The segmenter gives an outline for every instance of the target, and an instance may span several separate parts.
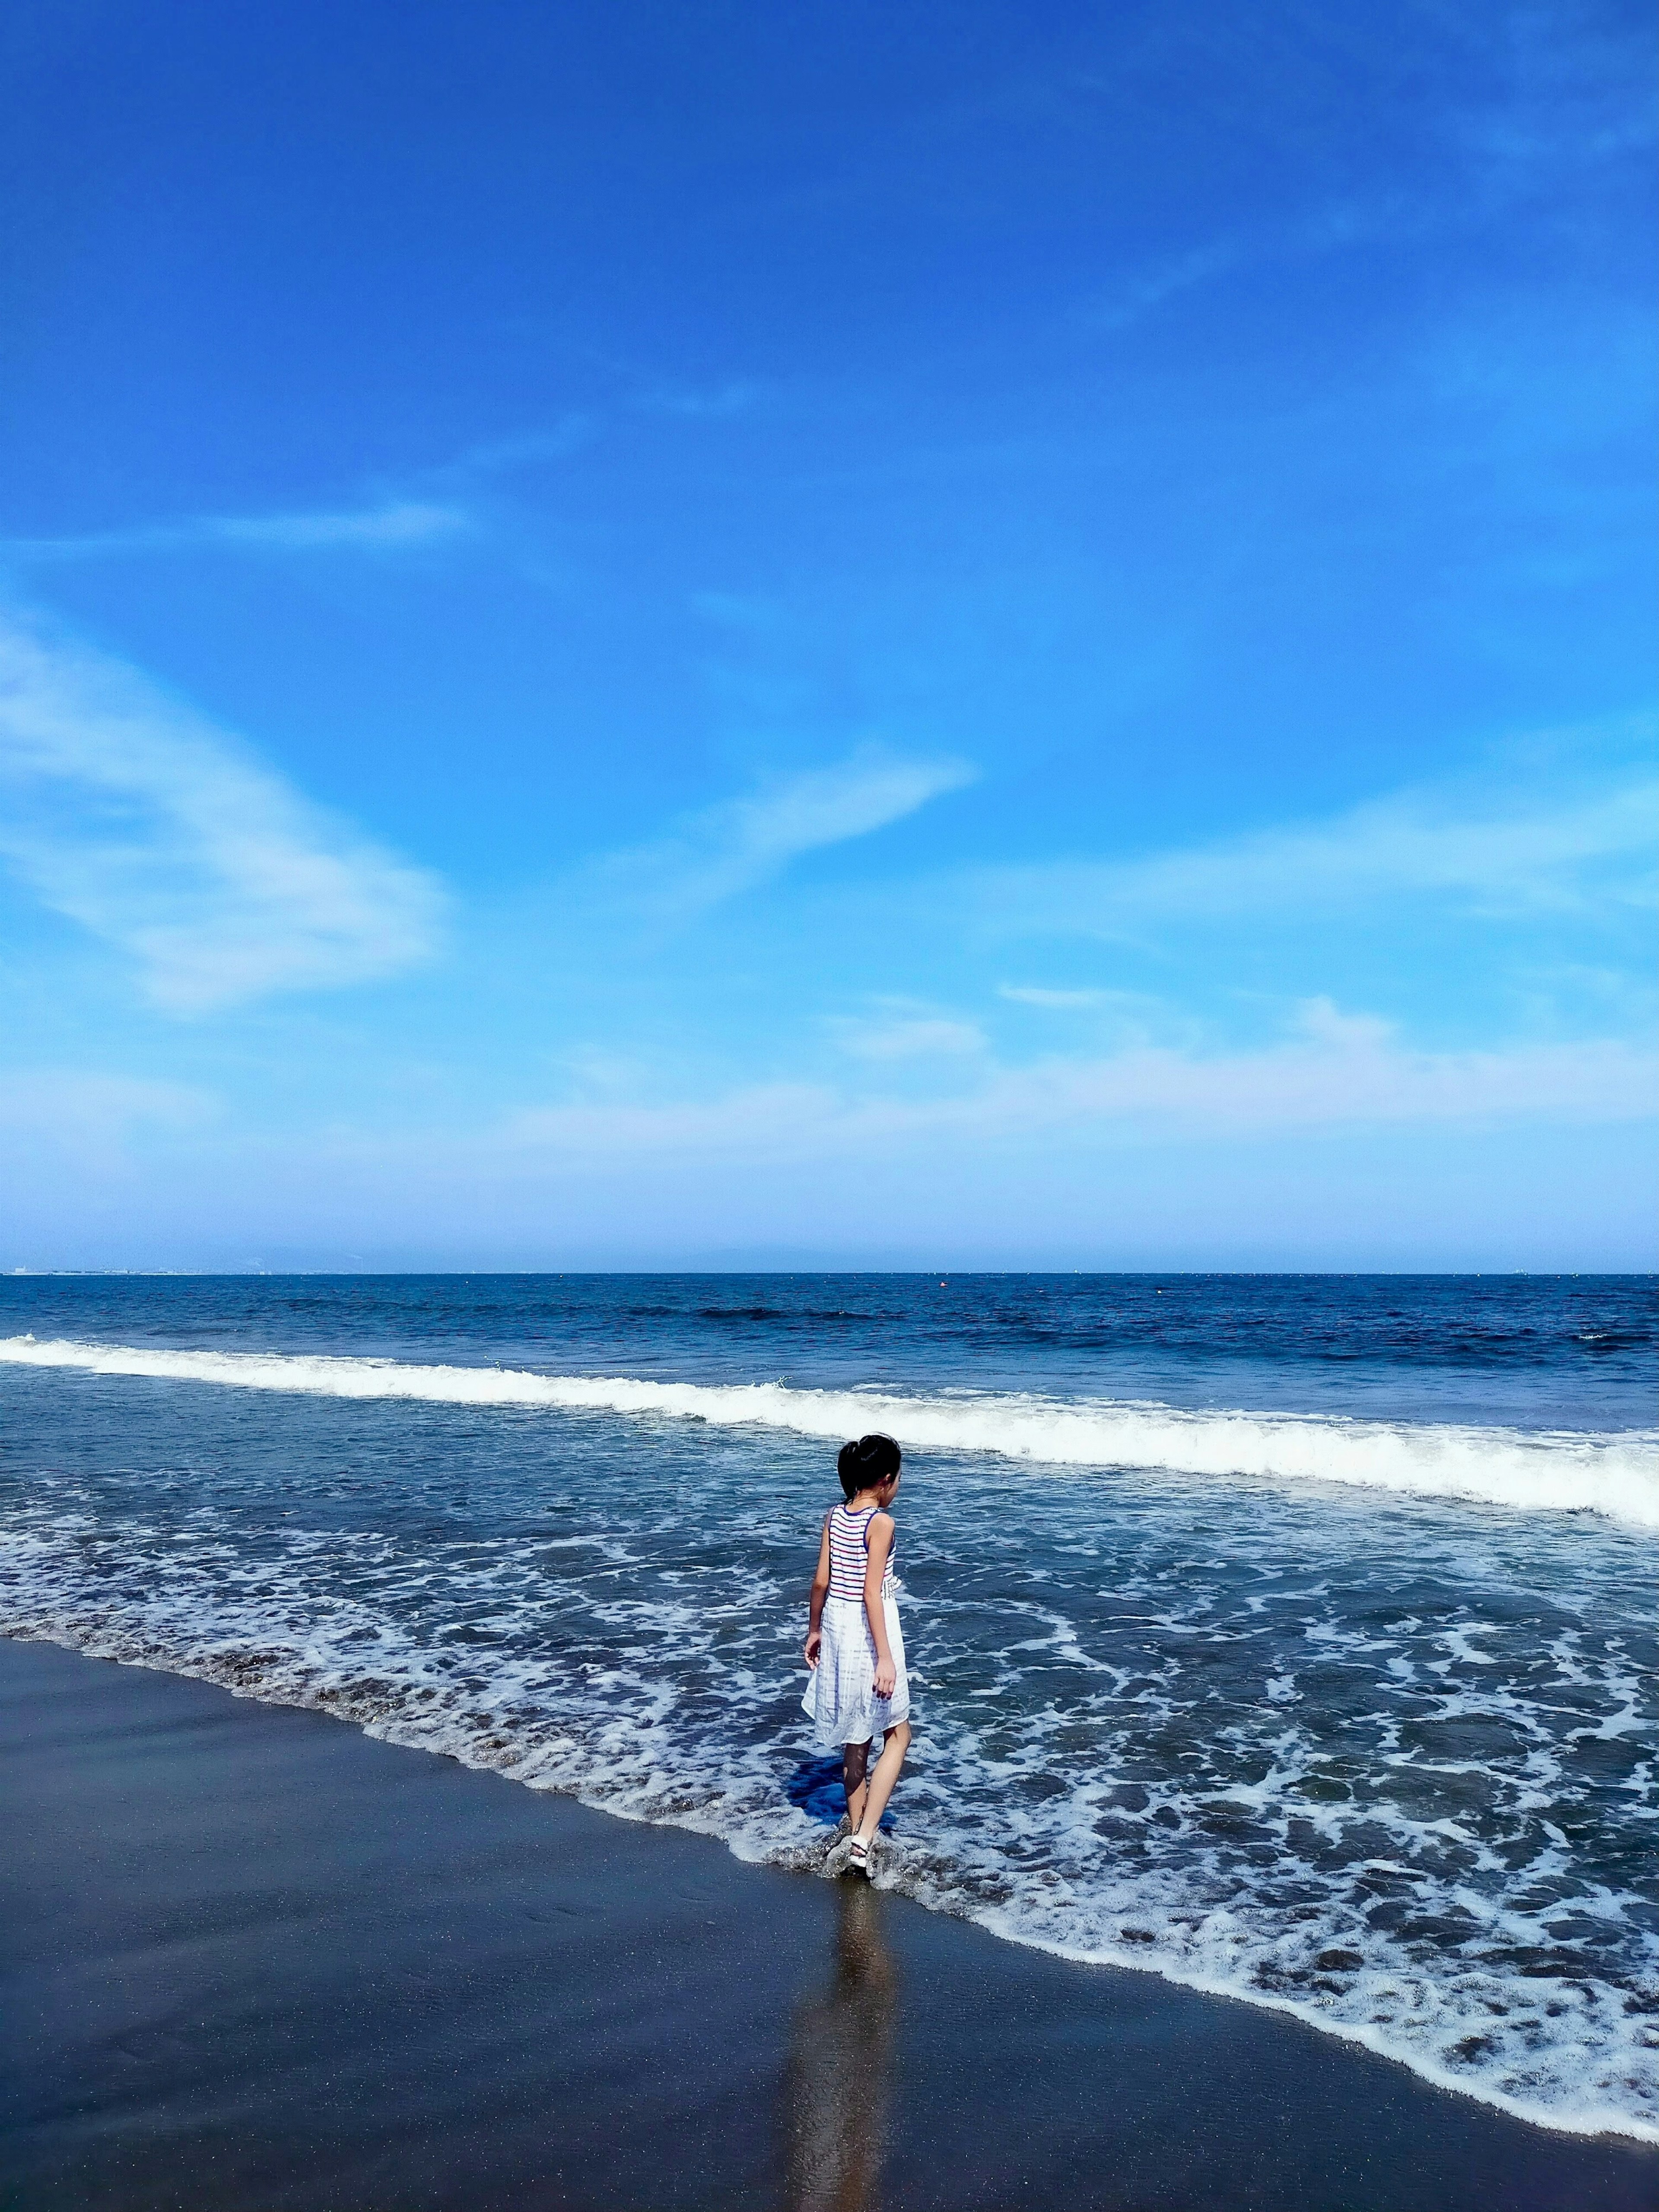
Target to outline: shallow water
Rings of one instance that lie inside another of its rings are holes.
[[[1015,1938],[1279,2005],[1536,2120],[1659,2136],[1659,1711],[1653,1595],[1659,1488],[1652,1282],[1583,1279],[680,1278],[27,1280],[0,1284],[0,1390],[6,1406],[0,1626],[344,1712],[374,1729],[636,1815],[717,1832],[743,1855],[804,1864],[818,1833],[799,1805],[802,1592],[841,1434],[888,1425],[908,1447],[898,1544],[918,1730],[883,1878]]]

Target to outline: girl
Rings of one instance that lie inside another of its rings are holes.
[[[830,1851],[837,1868],[870,1876],[879,1820],[899,1775],[910,1739],[908,1690],[892,1568],[895,1525],[889,1510],[900,1485],[902,1455],[893,1438],[877,1432],[842,1447],[836,1467],[845,1500],[826,1515],[811,1590],[805,1658],[811,1673],[802,1706],[814,1722],[818,1748],[842,1747],[848,1814]],[[866,1772],[872,1738],[882,1733],[884,1746],[872,1772]]]

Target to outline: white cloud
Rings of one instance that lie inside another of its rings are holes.
[[[1064,1012],[1098,1010],[1126,995],[1101,989],[1071,989],[1003,985],[999,987],[998,995],[1007,1001],[1027,1005],[1047,1011]]]
[[[398,552],[474,534],[482,526],[469,496],[481,482],[553,464],[579,451],[594,434],[590,418],[571,413],[548,428],[476,444],[447,463],[414,471],[411,482],[442,496],[387,495],[359,506],[237,515],[206,514],[62,537],[0,539],[0,556],[19,567],[219,546],[278,552],[340,550]]]
[[[1097,1121],[1144,1135],[1232,1135],[1403,1122],[1437,1124],[1542,1119],[1596,1122],[1653,1118],[1659,1091],[1659,1059],[1621,1040],[1511,1046],[1486,1050],[1427,1051],[1408,1047],[1380,1019],[1342,1015],[1327,1000],[1304,1006],[1293,1036],[1258,1049],[1206,1054],[1145,1044],[1097,1060],[1057,1060],[1003,1074],[982,1096],[963,1104],[973,1126],[1014,1130]]]
[[[902,1016],[877,1022],[837,1025],[842,1048],[859,1058],[876,1060],[960,1056],[983,1051],[986,1042],[982,1031],[974,1024],[939,1017]]]
[[[977,914],[996,928],[1015,933],[1054,932],[1129,940],[1153,925],[1311,916],[1408,896],[1449,902],[1468,912],[1491,915],[1651,903],[1655,880],[1653,825],[1659,805],[1659,781],[1633,775],[1614,785],[1563,799],[1555,794],[1510,810],[1461,811],[1426,795],[1412,795],[1366,805],[1327,821],[1123,863],[1067,862],[980,872],[965,886]]]
[[[701,388],[659,386],[640,395],[635,403],[642,410],[696,420],[725,420],[749,412],[763,395],[763,387],[754,380],[733,379],[718,386]]]
[[[195,1087],[166,1081],[62,1069],[12,1069],[0,1085],[0,1127],[10,1136],[27,1135],[75,1152],[79,1158],[116,1151],[138,1128],[176,1133],[197,1130],[216,1116],[220,1103],[210,1094]]]
[[[464,480],[516,473],[566,459],[592,441],[596,427],[589,416],[573,412],[563,416],[551,428],[484,441],[465,450],[455,460],[427,472],[427,481]]]
[[[593,1158],[704,1156],[743,1158],[753,1153],[809,1154],[837,1114],[834,1094],[816,1085],[779,1083],[751,1086],[708,1100],[668,1103],[586,1102],[525,1109],[471,1140],[470,1150],[489,1161],[526,1153]]]
[[[390,501],[363,508],[246,516],[211,516],[60,538],[9,540],[0,548],[9,558],[23,563],[78,560],[216,544],[278,550],[345,548],[389,550],[422,544],[468,532],[475,526],[466,510],[453,505],[407,500]]]
[[[800,1160],[862,1155],[888,1160],[908,1143],[1029,1141],[1058,1133],[1124,1142],[1246,1138],[1402,1123],[1446,1126],[1540,1121],[1589,1124],[1653,1121],[1659,1096],[1659,1058],[1620,1040],[1513,1045],[1483,1050],[1430,1051],[1407,1046],[1382,1020],[1345,1014],[1322,999],[1304,1004],[1287,1035],[1259,1048],[1206,1052],[1138,1043],[1107,1055],[1051,1059],[1024,1067],[994,1067],[971,1087],[927,1099],[849,1096],[825,1084],[769,1084],[694,1102],[573,1103],[522,1113],[481,1140],[485,1149],[586,1157],[730,1157]]]
[[[958,759],[908,759],[868,745],[835,766],[773,780],[749,796],[727,801],[690,817],[669,838],[606,858],[588,872],[594,888],[612,899],[665,916],[688,916],[769,879],[801,854],[860,837],[903,818],[934,798],[971,781],[975,770]]]
[[[361,510],[291,514],[258,517],[210,519],[198,526],[202,535],[225,542],[295,549],[335,546],[391,547],[420,544],[463,532],[473,527],[470,516],[459,507],[432,502],[402,501]]]
[[[1096,302],[1088,319],[1097,328],[1111,332],[1125,330],[1141,321],[1170,299],[1236,270],[1247,256],[1236,241],[1218,240],[1177,256],[1127,279],[1109,296]]]
[[[433,951],[443,902],[436,881],[331,819],[228,737],[168,698],[124,665],[0,617],[0,777],[11,796],[0,850],[46,904],[119,948],[137,963],[149,998],[173,1013],[198,1013],[275,991],[354,984],[400,969]]]

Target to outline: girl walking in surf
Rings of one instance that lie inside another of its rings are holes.
[[[844,1499],[825,1516],[811,1595],[805,1658],[811,1673],[802,1706],[813,1721],[818,1749],[842,1749],[848,1811],[828,1862],[838,1871],[871,1876],[880,1819],[899,1776],[910,1739],[908,1689],[893,1569],[895,1526],[890,1510],[901,1481],[902,1454],[891,1437],[873,1432],[842,1447],[836,1465]],[[872,1742],[878,1733],[884,1741],[873,1769],[868,1767]]]

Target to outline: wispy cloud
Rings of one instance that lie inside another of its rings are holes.
[[[549,427],[475,444],[448,461],[408,472],[402,492],[386,487],[380,496],[343,506],[243,514],[205,514],[61,536],[0,538],[0,562],[18,568],[215,547],[272,553],[338,550],[392,553],[477,535],[486,525],[476,501],[485,483],[565,460],[591,441],[596,428],[590,416],[572,413]]]
[[[477,443],[465,449],[455,459],[423,472],[422,480],[433,484],[514,475],[567,459],[592,442],[598,427],[592,416],[572,411],[548,428],[529,430]]]
[[[342,546],[386,548],[422,544],[464,532],[473,527],[471,518],[460,507],[431,502],[402,501],[363,509],[211,520],[200,526],[204,534],[224,542],[283,549]]]
[[[1563,187],[1585,169],[1650,158],[1656,134],[1653,106],[1633,26],[1569,27],[1562,11],[1545,8],[1510,21],[1503,92],[1496,97],[1439,103],[1425,120],[1458,172],[1461,189],[1449,190],[1443,175],[1426,167],[1418,179],[1318,202],[1285,218],[1197,242],[1140,268],[1123,272],[1084,310],[1094,327],[1113,333],[1130,328],[1185,293],[1231,276],[1455,229],[1464,231],[1528,198],[1562,199]],[[1490,46],[1486,27],[1476,15],[1475,42]]]
[[[1304,1005],[1288,1034],[1256,1049],[1227,1052],[1138,1045],[1103,1056],[1050,1059],[1030,1066],[994,1068],[970,1087],[933,1098],[850,1096],[825,1085],[775,1083],[742,1089],[713,1099],[654,1103],[579,1103],[520,1113],[489,1135],[489,1147],[582,1156],[760,1157],[806,1161],[865,1153],[886,1160],[907,1143],[1026,1141],[1056,1134],[1134,1143],[1256,1137],[1403,1123],[1448,1126],[1536,1121],[1589,1124],[1653,1121],[1659,1092],[1659,1056],[1620,1040],[1515,1045],[1480,1051],[1425,1051],[1406,1043],[1389,1024],[1316,1000]]]
[[[1000,985],[998,995],[1007,1001],[1030,1006],[1044,1011],[1062,1012],[1097,1011],[1123,995],[1100,989],[1071,989],[1028,986]]]
[[[475,526],[466,510],[451,504],[403,500],[359,508],[241,516],[204,516],[172,522],[52,538],[15,538],[0,542],[0,558],[21,566],[215,546],[284,551],[325,549],[395,550],[425,544],[467,532]]]
[[[1087,319],[1097,328],[1112,333],[1133,327],[1170,300],[1233,270],[1246,258],[1243,249],[1233,240],[1220,240],[1192,249],[1124,279],[1112,292],[1095,302]]]
[[[72,1155],[83,1166],[119,1157],[135,1132],[179,1135],[196,1132],[216,1118],[221,1103],[213,1095],[197,1087],[165,1081],[78,1070],[13,1068],[0,1086],[0,1130]]]
[[[842,1050],[858,1058],[875,1061],[956,1058],[983,1052],[988,1042],[982,1031],[973,1023],[936,1015],[896,1013],[867,1022],[836,1024],[834,1030]]]
[[[1447,902],[1467,913],[1504,917],[1539,909],[1576,911],[1651,903],[1655,892],[1653,835],[1659,786],[1650,775],[1630,776],[1565,799],[1554,794],[1510,810],[1459,808],[1431,794],[1408,795],[1358,808],[1334,819],[1121,863],[1070,861],[977,872],[965,888],[977,914],[999,929],[1133,939],[1154,926],[1324,915],[1410,896]]]
[[[708,387],[658,386],[640,394],[635,403],[641,410],[692,420],[726,420],[750,411],[763,395],[763,386],[749,380],[732,380]]]
[[[172,1013],[198,1013],[276,991],[349,985],[389,974],[428,955],[435,942],[444,900],[435,880],[335,822],[230,738],[162,694],[131,669],[77,644],[0,616],[0,772],[11,796],[0,851],[46,904],[118,947],[137,963],[149,997]]]
[[[689,916],[769,879],[805,854],[864,836],[907,817],[933,799],[970,782],[976,771],[960,760],[905,758],[872,744],[831,767],[773,779],[751,793],[697,813],[661,841],[608,857],[587,872],[590,886],[602,898],[665,918]]]

